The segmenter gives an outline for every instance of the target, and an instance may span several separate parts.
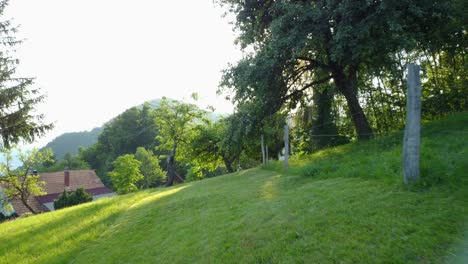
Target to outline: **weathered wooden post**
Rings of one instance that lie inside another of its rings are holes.
[[[266,156],[265,147],[264,140],[264,136],[262,133],[261,138],[261,143],[262,159],[262,164],[265,165],[266,163]]]
[[[288,163],[289,153],[289,127],[287,121],[286,124],[284,126],[284,141],[285,145],[284,150],[285,148],[284,158],[284,162],[285,170],[287,170],[289,165]]]
[[[403,167],[404,183],[410,183],[419,180],[420,146],[421,114],[421,85],[419,73],[420,67],[414,64],[409,64],[407,68],[408,72],[407,77],[407,103],[406,124],[404,133],[403,152]]]

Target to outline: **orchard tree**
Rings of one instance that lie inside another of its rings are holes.
[[[138,190],[136,183],[144,178],[140,171],[141,162],[135,159],[134,154],[127,154],[118,157],[113,163],[114,169],[113,171],[109,172],[108,176],[109,175],[114,187],[119,194],[124,194],[132,192]]]
[[[163,182],[166,178],[166,172],[163,171],[160,166],[160,162],[157,156],[155,156],[151,150],[148,150],[142,147],[138,147],[135,154],[136,159],[142,163],[139,168],[140,172],[143,176],[142,180],[138,182],[138,186],[145,189],[148,188],[153,187]]]
[[[30,205],[30,198],[34,196],[47,194],[42,188],[45,184],[45,181],[40,181],[38,173],[33,173],[34,169],[43,163],[51,160],[53,156],[52,151],[48,150],[40,151],[34,148],[32,151],[24,152],[17,150],[19,154],[18,157],[21,163],[17,169],[13,169],[12,159],[13,161],[12,149],[1,148],[1,153],[5,158],[5,163],[0,163],[0,183],[4,190],[5,196],[0,198],[0,205],[3,206],[15,199],[19,199],[24,205],[27,208],[34,214],[39,213]]]
[[[338,92],[345,98],[352,121],[359,139],[369,139],[373,132],[359,100],[358,78],[361,71],[370,68],[378,69],[395,61],[395,54],[403,52],[408,53],[424,49],[428,44],[426,36],[431,35],[433,28],[452,20],[453,1],[437,1],[433,0],[415,1],[406,0],[398,1],[296,1],[259,1],[217,0],[221,5],[227,6],[229,11],[236,16],[235,27],[240,33],[238,41],[243,49],[248,51],[243,59],[225,71],[221,87],[234,90],[233,100],[239,104],[250,102],[259,106],[262,116],[269,115],[281,109],[285,104],[293,108],[308,94],[320,84],[333,84]],[[443,39],[448,32],[441,31],[438,38]]]
[[[15,75],[18,60],[13,57],[14,47],[22,43],[14,35],[18,28],[13,25],[12,20],[4,20],[0,22],[0,140],[3,145],[8,148],[13,144],[18,142],[22,139],[28,142],[32,142],[37,137],[41,136],[53,127],[52,124],[43,124],[44,115],[34,115],[34,109],[38,103],[42,102],[44,97],[37,88],[31,88],[34,84],[32,78],[22,78]],[[9,2],[8,0],[0,0],[0,17],[2,17]]]
[[[199,126],[197,135],[193,139],[191,143],[191,162],[193,166],[192,172],[200,175],[203,170],[214,171],[223,165],[229,173],[233,172],[234,170],[232,166],[233,162],[238,159],[240,152],[230,148],[230,143],[235,143],[228,140],[224,140],[228,138],[227,123],[225,119],[223,119],[215,123],[209,122],[207,124]],[[238,148],[238,150],[242,150],[242,148]]]
[[[189,146],[196,133],[196,121],[202,120],[204,113],[196,105],[184,103],[163,97],[160,104],[160,107],[155,110],[155,122],[160,132],[156,139],[161,143],[156,149],[167,152],[167,177],[166,186],[172,186],[176,173],[176,169],[175,164],[179,149],[183,149]],[[188,150],[186,151],[182,151],[181,156],[188,154]]]

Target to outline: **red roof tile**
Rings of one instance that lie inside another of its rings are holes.
[[[40,180],[45,181],[44,189],[47,194],[42,196],[32,197],[28,198],[28,203],[36,212],[44,212],[49,210],[42,204],[44,203],[51,202],[59,196],[63,191],[65,189],[64,172],[40,173],[39,176]],[[69,191],[74,191],[78,188],[83,188],[93,196],[102,194],[111,193],[112,191],[105,187],[99,178],[93,170],[70,170],[69,172],[70,184]],[[31,211],[18,199],[13,199],[11,202],[17,214],[20,215]]]
[[[96,188],[105,187],[99,178],[93,170],[69,170],[70,180],[70,191],[73,191],[81,187],[85,189],[91,189]],[[64,174],[63,170],[62,172],[43,173],[39,173],[39,178],[47,183],[44,188],[47,194],[60,193],[65,189]]]

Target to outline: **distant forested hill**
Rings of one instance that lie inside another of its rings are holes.
[[[105,126],[101,126],[93,129],[90,131],[75,132],[65,133],[57,137],[46,145],[43,149],[50,148],[53,150],[55,158],[60,161],[67,152],[73,155],[77,154],[80,147],[88,147],[96,143],[99,135],[103,130]]]
[[[66,153],[69,153],[73,155],[77,154],[80,147],[89,147],[96,143],[100,134],[104,129],[104,125],[96,128],[90,131],[75,132],[65,133],[59,136],[47,144],[43,149],[48,148],[52,149],[57,160],[61,160]],[[149,100],[148,102],[151,108],[158,108],[162,99]],[[214,113],[209,113],[208,115],[210,120],[216,121],[220,119],[221,115]],[[144,104],[142,104],[135,107],[142,108]]]

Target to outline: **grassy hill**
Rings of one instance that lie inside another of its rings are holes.
[[[323,151],[310,156],[293,159],[288,173],[282,171],[280,163],[272,163],[264,168],[253,169],[202,181],[143,191],[62,210],[0,224],[0,263],[338,263],[468,263],[468,113],[463,113],[424,126],[422,142],[421,183],[407,187],[401,183],[401,133],[363,143],[357,143]]]

